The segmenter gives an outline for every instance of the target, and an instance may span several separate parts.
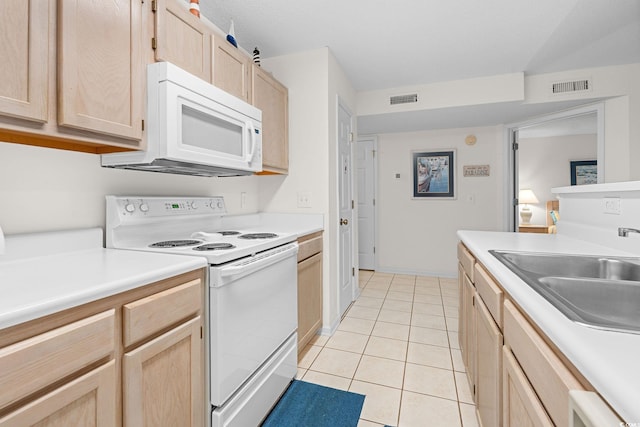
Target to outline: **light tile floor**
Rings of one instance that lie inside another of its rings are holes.
[[[458,289],[456,280],[442,278],[360,271],[361,296],[349,309],[333,336],[317,336],[301,353],[298,366],[298,379],[366,395],[365,401],[358,427],[377,427],[385,425],[404,427],[478,427],[475,411],[464,368],[458,342]]]

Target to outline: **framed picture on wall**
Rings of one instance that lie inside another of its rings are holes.
[[[455,197],[454,190],[454,175],[455,169],[454,160],[455,150],[447,150],[445,151],[419,152],[412,152],[413,184],[413,198],[447,198],[451,199]]]
[[[571,185],[576,185],[597,184],[597,160],[586,160],[584,161],[570,161]]]

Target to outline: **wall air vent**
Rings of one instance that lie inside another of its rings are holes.
[[[416,94],[411,94],[409,95],[405,95],[391,96],[390,99],[390,105],[402,104],[411,103],[416,103],[418,100],[418,95]]]
[[[591,84],[590,80],[577,80],[575,81],[570,81],[554,83],[552,86],[552,93],[557,94],[574,92],[589,91],[591,88]]]

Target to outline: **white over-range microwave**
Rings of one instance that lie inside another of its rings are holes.
[[[102,155],[102,166],[109,167],[201,176],[227,176],[248,175],[262,170],[262,113],[259,109],[168,62],[158,62],[147,66],[147,93],[146,150]]]

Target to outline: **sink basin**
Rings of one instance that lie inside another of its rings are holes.
[[[567,317],[576,322],[595,328],[640,334],[640,259],[604,256],[585,256],[557,254],[498,251],[489,251],[500,261]]]

